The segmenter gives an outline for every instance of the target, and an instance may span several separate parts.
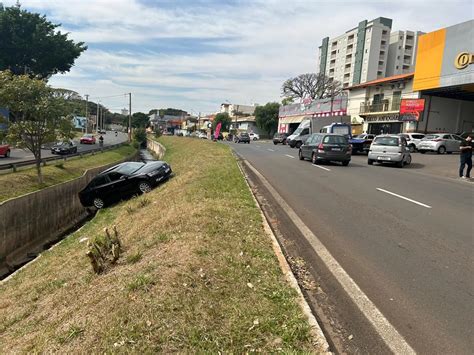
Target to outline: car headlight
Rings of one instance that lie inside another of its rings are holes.
[[[154,170],[154,171],[147,173],[147,176],[151,177],[155,176],[159,174],[159,170]]]

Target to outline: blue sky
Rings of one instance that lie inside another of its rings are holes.
[[[369,20],[381,16],[393,18],[392,30],[418,30],[426,32],[472,19],[474,10],[472,0],[427,1],[423,0],[373,1],[328,0],[324,1],[234,0],[168,1],[138,0],[22,0],[23,8],[46,15],[50,21],[62,24],[61,30],[69,32],[72,39],[85,42],[90,47],[77,61],[70,73],[54,76],[50,81],[51,85],[75,90],[82,95],[89,94],[91,100],[98,100],[114,112],[129,105],[124,93],[132,92],[132,111],[146,112],[154,108],[171,107],[180,108],[195,114],[216,112],[224,101],[241,104],[265,103],[271,101],[280,101],[280,86],[285,79],[303,73],[316,71],[318,47],[323,37],[337,36],[355,26],[363,19]],[[7,6],[14,4],[14,0],[2,1]]]

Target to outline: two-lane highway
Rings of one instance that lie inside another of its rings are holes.
[[[298,159],[298,150],[266,142],[253,142],[249,145],[230,144],[236,152],[256,168],[319,239],[348,274],[416,352],[469,354],[473,348],[473,305],[474,285],[472,256],[474,226],[473,222],[474,198],[472,183],[421,173],[423,164],[414,164],[412,168],[401,169],[389,166],[367,166],[367,156],[354,156],[348,168],[338,164],[316,165]],[[414,154],[414,162],[423,157]]]

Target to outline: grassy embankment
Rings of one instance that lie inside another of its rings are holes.
[[[0,352],[70,352],[97,353],[122,351],[127,352],[231,352],[314,351],[308,324],[297,303],[296,293],[285,281],[268,237],[264,232],[260,213],[228,147],[224,145],[196,139],[164,137],[160,140],[167,148],[166,160],[171,164],[176,176],[149,193],[101,211],[93,220],[0,287]],[[117,226],[125,251],[116,265],[100,276],[95,275],[85,255],[86,245],[81,238],[100,236],[104,227]]]
[[[44,179],[44,184],[38,185],[36,168],[23,169],[14,173],[0,174],[0,202],[12,198],[53,185],[73,179],[80,176],[88,169],[101,166],[121,160],[131,155],[136,150],[130,146],[123,146],[116,149],[90,155],[86,155],[82,158],[78,157],[70,158],[66,161],[62,160],[52,161],[46,166],[42,168]]]

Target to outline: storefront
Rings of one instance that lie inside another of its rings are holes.
[[[469,131],[473,131],[474,123],[474,19],[466,22],[445,28],[420,36],[417,53],[413,89],[420,92],[420,97],[426,99],[425,108],[418,123],[418,132],[444,132],[457,133]]]

